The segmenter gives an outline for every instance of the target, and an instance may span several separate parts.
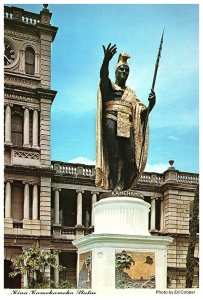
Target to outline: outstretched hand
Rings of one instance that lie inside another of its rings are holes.
[[[148,100],[152,106],[153,105],[154,105],[156,101],[156,95],[154,91],[155,90],[151,90],[151,91],[149,95]]]
[[[104,52],[104,59],[108,61],[110,61],[117,51],[117,47],[115,43],[112,47],[111,44],[111,42],[107,47],[106,49],[104,45],[102,45]]]

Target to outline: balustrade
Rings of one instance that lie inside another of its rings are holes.
[[[186,173],[178,173],[177,177],[177,181],[179,182],[192,183],[196,183],[196,185],[199,181],[199,176],[194,174]]]
[[[21,221],[16,220],[14,221],[13,222],[13,228],[19,229],[23,229],[23,222]]]
[[[52,168],[56,170],[58,171],[56,172],[63,174],[72,175],[76,177],[84,176],[85,177],[94,178],[95,174],[95,167],[93,166],[89,166],[81,164],[76,164],[66,163],[62,162],[52,161]],[[165,174],[163,173],[156,173],[144,172],[141,176],[139,180],[140,183],[158,184],[159,185],[164,183],[165,181]],[[197,184],[199,181],[199,176],[198,174],[194,174],[176,171],[177,173],[177,182],[182,182],[192,184]]]
[[[24,11],[24,10],[16,8],[17,7],[11,7],[5,6],[4,14],[4,18],[7,19],[13,19],[18,20],[24,23],[35,26],[39,23],[40,23],[40,15],[38,14],[33,13]]]
[[[61,234],[74,235],[76,234],[76,228],[75,227],[71,227],[63,226],[61,229]]]
[[[140,178],[140,182],[150,182],[151,180],[151,174],[147,173],[143,173]]]
[[[92,168],[90,167],[83,167],[83,175],[86,176],[92,176]]]

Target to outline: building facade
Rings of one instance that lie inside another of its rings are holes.
[[[95,187],[95,167],[79,164],[71,164],[58,161],[51,161],[50,152],[50,118],[51,106],[57,92],[51,89],[50,83],[51,75],[51,46],[57,32],[57,28],[51,25],[51,14],[45,4],[40,13],[36,14],[14,7],[5,7],[4,20],[5,20],[4,37],[5,52],[4,57],[5,114],[4,123],[5,128],[4,153],[5,162],[4,221],[4,242],[5,288],[18,288],[26,286],[25,278],[18,277],[14,278],[9,278],[10,267],[13,259],[20,254],[23,248],[38,242],[41,248],[60,251],[58,258],[59,263],[64,267],[62,271],[52,270],[47,270],[47,274],[53,279],[57,288],[60,280],[70,281],[76,287],[76,276],[77,256],[76,249],[71,242],[94,231],[94,216],[93,205],[104,191]],[[190,206],[194,198],[195,189],[199,179],[197,174],[177,171],[172,165],[163,173],[144,173],[140,179],[137,188],[144,196],[144,200],[151,204],[149,219],[149,229],[152,235],[167,235],[175,238],[168,248],[168,287],[173,288],[185,288],[186,258],[189,234]],[[198,287],[198,240],[195,249],[196,264],[194,280],[194,286]]]

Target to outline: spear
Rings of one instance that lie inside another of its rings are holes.
[[[151,90],[154,91],[155,84],[157,75],[158,67],[159,67],[159,63],[161,55],[163,41],[164,31],[163,29],[162,38],[161,36],[160,46],[159,48],[156,62],[155,67],[153,80]]]
[[[160,44],[156,61],[154,72],[153,80],[152,84],[151,91],[154,91],[155,85],[159,63],[161,57],[162,45],[163,43],[164,29],[162,35],[161,39]],[[143,139],[141,151],[140,156],[139,166],[138,171],[140,170],[141,163],[143,152],[143,150],[145,142],[146,132],[148,120],[150,105],[148,105],[146,115],[146,117],[143,130]]]

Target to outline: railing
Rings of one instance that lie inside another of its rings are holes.
[[[83,166],[83,175],[86,176],[92,176],[93,175],[92,168],[93,167]]]
[[[74,235],[76,234],[76,229],[77,228],[73,227],[62,226],[61,230],[61,234]]]
[[[178,173],[177,176],[177,180],[178,182],[189,183],[193,183],[197,184],[199,181],[199,176],[195,175],[197,174],[183,173]]]
[[[13,13],[11,12],[4,12],[4,18],[9,19],[13,19]]]
[[[77,227],[61,226],[60,231],[60,235],[66,235],[73,236],[77,235],[77,231],[78,229]],[[82,226],[81,229],[82,229],[83,235],[87,235],[93,233],[94,229],[94,227],[91,227],[87,228]],[[52,226],[52,234],[54,234],[54,226]],[[14,227],[17,228],[21,228],[23,227]],[[15,225],[17,226],[17,224]]]
[[[141,176],[139,180],[140,183],[150,183],[161,184],[164,180],[164,176],[163,174],[155,173],[144,172]]]
[[[14,220],[13,223],[13,228],[20,229],[24,228],[23,227],[23,222],[22,221]]]
[[[60,173],[65,174],[73,175],[77,175],[77,170],[76,166],[68,164],[60,164],[59,169]]]
[[[4,18],[6,19],[10,19],[22,21],[23,23],[28,24],[35,26],[36,24],[40,23],[40,15],[38,14],[33,13],[25,11],[22,9],[15,7],[11,7],[5,6],[4,9]]]
[[[191,173],[181,172],[177,170],[173,169],[174,170],[167,170],[163,173],[145,172],[140,176],[139,182],[145,184],[157,184],[159,185],[164,183],[169,180],[171,180],[182,183],[193,184],[197,184],[199,181],[199,175],[195,173]],[[66,163],[59,161],[52,161],[52,169],[56,170],[56,173],[62,175],[70,175],[74,177],[85,177],[93,179],[95,176],[95,166],[91,165],[77,164],[70,163]],[[173,173],[173,177],[170,178],[170,172]],[[174,178],[174,174],[175,172],[175,176]]]
[[[141,176],[139,181],[142,182],[151,182],[151,174],[149,173],[143,173]]]
[[[95,166],[89,166],[82,164],[75,164],[67,163],[56,161],[52,161],[52,169],[56,170],[57,172],[58,173],[66,175],[71,175],[75,177],[90,177],[88,178],[94,177],[95,173]]]
[[[35,25],[40,22],[39,17],[40,16],[36,15],[38,17],[33,16],[35,17],[29,15],[28,13],[27,15],[23,15],[22,18],[22,22],[27,23],[25,24]]]

